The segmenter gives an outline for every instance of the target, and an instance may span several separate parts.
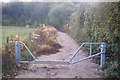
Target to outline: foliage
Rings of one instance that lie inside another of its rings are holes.
[[[2,48],[1,50],[2,54],[1,53],[2,57],[2,74],[3,72],[2,77],[12,77],[16,76],[19,70],[15,64],[15,39],[16,41],[15,37],[18,33],[20,37],[21,35],[20,39],[23,40],[27,38],[29,33],[29,32],[33,31],[33,28],[26,28],[14,26],[2,26],[2,36],[3,34],[2,39],[2,46],[1,44]],[[6,41],[6,37],[9,37],[9,41],[7,44]],[[25,60],[27,57],[24,57]],[[24,55],[26,54],[22,55],[22,56],[26,56]],[[22,69],[22,66],[21,67]]]
[[[62,46],[55,41],[57,36],[56,34],[57,32],[55,28],[51,26],[52,27],[48,26],[42,26],[44,27],[39,26],[39,28],[38,26],[34,32],[34,35],[31,35],[31,38],[29,39],[31,44],[30,47],[31,45],[31,50],[33,51],[36,56],[45,55],[47,55],[54,54],[59,51],[59,47],[60,49],[61,47]]]
[[[2,5],[2,25],[9,26],[7,25],[22,26],[31,25],[36,26],[40,24],[44,24],[43,23],[56,26],[56,28],[60,28],[59,29],[62,27],[62,23],[63,24],[67,21],[69,17],[75,9],[75,6],[71,3],[46,3],[48,2],[44,3],[36,2],[30,3],[16,2],[12,2],[10,3],[6,3],[8,4],[4,3]]]
[[[117,61],[111,61],[110,63],[111,67],[107,68],[107,76],[105,77],[110,78],[120,78],[120,69],[119,65],[120,63]]]
[[[40,24],[41,22],[42,24],[44,20],[47,16],[49,9],[49,7],[47,3],[30,3],[16,2],[12,2],[10,3],[6,3],[8,4],[4,3],[2,5],[2,25],[8,26],[12,25],[17,26],[21,26],[32,25],[36,26]]]
[[[98,42],[106,42],[107,46],[107,51],[106,55],[107,59],[106,60],[107,70],[108,74],[106,75],[116,77],[120,76],[118,67],[115,67],[114,63],[118,65],[119,65],[119,58],[118,58],[120,51],[119,53],[120,45],[119,47],[120,41],[120,30],[119,18],[120,14],[118,10],[119,10],[119,3],[81,3],[77,9],[71,17],[69,23],[68,21],[69,26],[67,26],[69,31],[68,32],[69,34],[79,42],[87,42],[91,41]],[[108,64],[111,62],[113,62],[113,64]],[[82,7],[85,5],[86,5],[86,7]]]
[[[118,67],[120,63],[119,64],[119,60],[118,56],[120,55],[120,50],[119,52],[120,46],[120,21],[120,2],[103,2],[101,3],[96,2],[92,3],[7,3],[9,4],[3,3],[2,6],[2,21],[3,25],[20,25],[18,26],[24,25],[22,26],[28,25],[32,25],[36,26],[40,24],[44,23],[48,25],[55,25],[53,26],[60,30],[63,29],[70,35],[78,42],[80,43],[85,42],[106,42],[107,45],[106,50],[107,48],[106,59],[106,68],[107,76],[110,77],[110,76],[115,77],[119,77],[119,71],[120,69]],[[37,39],[33,41],[38,42],[40,44],[31,48],[34,49],[38,49],[35,47],[39,47],[38,51],[39,53],[44,52],[44,49],[49,51],[50,48],[51,50],[51,44],[49,43],[53,43],[54,45],[54,41],[50,42],[56,37],[53,35],[48,35],[46,38],[47,33],[45,32],[49,31],[48,27],[47,29],[39,28],[35,33],[41,35],[42,40],[39,42]],[[35,44],[34,42],[34,45],[38,44],[37,43]],[[28,45],[30,44],[28,41]],[[96,52],[95,49],[94,52]],[[44,43],[46,44],[41,44]],[[39,31],[40,29],[40,33]],[[116,66],[117,64],[117,68]]]
[[[62,3],[58,5],[51,9],[48,15],[49,23],[49,24],[53,25],[58,29],[60,29],[63,25],[63,24],[67,23],[66,22],[69,18],[72,13],[75,9],[75,6],[71,3],[67,4],[69,3]]]
[[[24,36],[22,35],[24,32],[24,28],[21,35],[19,34],[20,40],[24,41],[25,43],[32,52],[36,57],[42,55],[47,55],[54,54],[59,51],[59,48],[61,48],[61,45],[60,45],[55,41],[56,37],[56,29],[54,27],[50,27],[49,25],[49,27],[45,26],[42,27],[38,26],[40,27],[36,28],[34,32],[28,35],[27,33],[30,32],[28,31],[26,34],[27,35],[23,35],[27,38],[23,39],[22,39],[23,37],[21,38],[20,36]],[[15,64],[15,41],[16,41],[15,37],[11,38],[10,36],[10,41],[9,39],[8,43],[5,43],[2,48],[2,65],[3,75],[1,76],[6,77],[15,77],[19,72],[20,68],[21,68],[27,67],[27,65],[21,65],[19,69],[19,66],[18,68]],[[34,59],[30,56],[30,54],[29,53],[23,45],[21,44],[21,60],[23,61],[25,60],[30,61]],[[10,28],[18,31],[18,29],[22,29],[21,30],[23,29],[20,27],[18,27],[20,28],[16,27],[15,28],[13,27]],[[10,30],[11,33],[16,33],[14,32],[18,33],[17,32],[12,30],[12,31]],[[2,32],[6,32],[6,27],[4,27],[4,31]],[[34,31],[32,29],[29,31]],[[9,36],[11,35],[10,33]],[[9,30],[9,27],[8,28]]]

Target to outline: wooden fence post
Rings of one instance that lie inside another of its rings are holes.
[[[10,58],[9,60],[10,57],[9,56],[9,47],[8,49],[9,45],[9,37],[6,37],[6,63],[8,66],[9,62]]]

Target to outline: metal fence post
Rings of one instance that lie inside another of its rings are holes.
[[[20,41],[16,41],[15,44],[15,55],[16,53],[15,58],[16,61],[15,61],[18,66],[20,63],[21,58],[20,53]]]
[[[92,54],[92,44],[90,44],[90,57]]]
[[[101,63],[100,65],[102,68],[105,63],[105,46],[106,46],[104,42],[102,42],[101,47]]]

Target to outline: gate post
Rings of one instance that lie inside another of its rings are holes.
[[[90,42],[90,57],[92,54],[92,44]]]
[[[15,61],[18,66],[20,63],[21,58],[20,53],[20,41],[16,41],[15,44]]]
[[[106,46],[104,42],[102,42],[101,45],[101,61],[100,65],[102,68],[105,63],[105,51],[106,53],[105,48]]]

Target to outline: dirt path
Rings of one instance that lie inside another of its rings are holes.
[[[87,61],[83,61],[75,64],[68,65],[54,64],[55,65],[51,64],[30,64],[28,70],[25,70],[21,72],[18,76],[15,77],[18,78],[76,78],[74,77],[81,78],[97,78],[102,76],[100,76],[102,72],[103,71],[99,70],[99,66],[100,65],[96,64],[93,63],[89,61],[91,60],[85,60]],[[78,45],[74,40],[65,33],[61,32],[58,32],[58,34],[57,41],[64,47],[56,54],[48,55],[44,55],[40,57],[37,58],[40,60],[57,60],[68,61],[79,46]],[[80,58],[84,57],[85,55],[86,54],[81,51],[79,52],[83,54],[80,55]]]

